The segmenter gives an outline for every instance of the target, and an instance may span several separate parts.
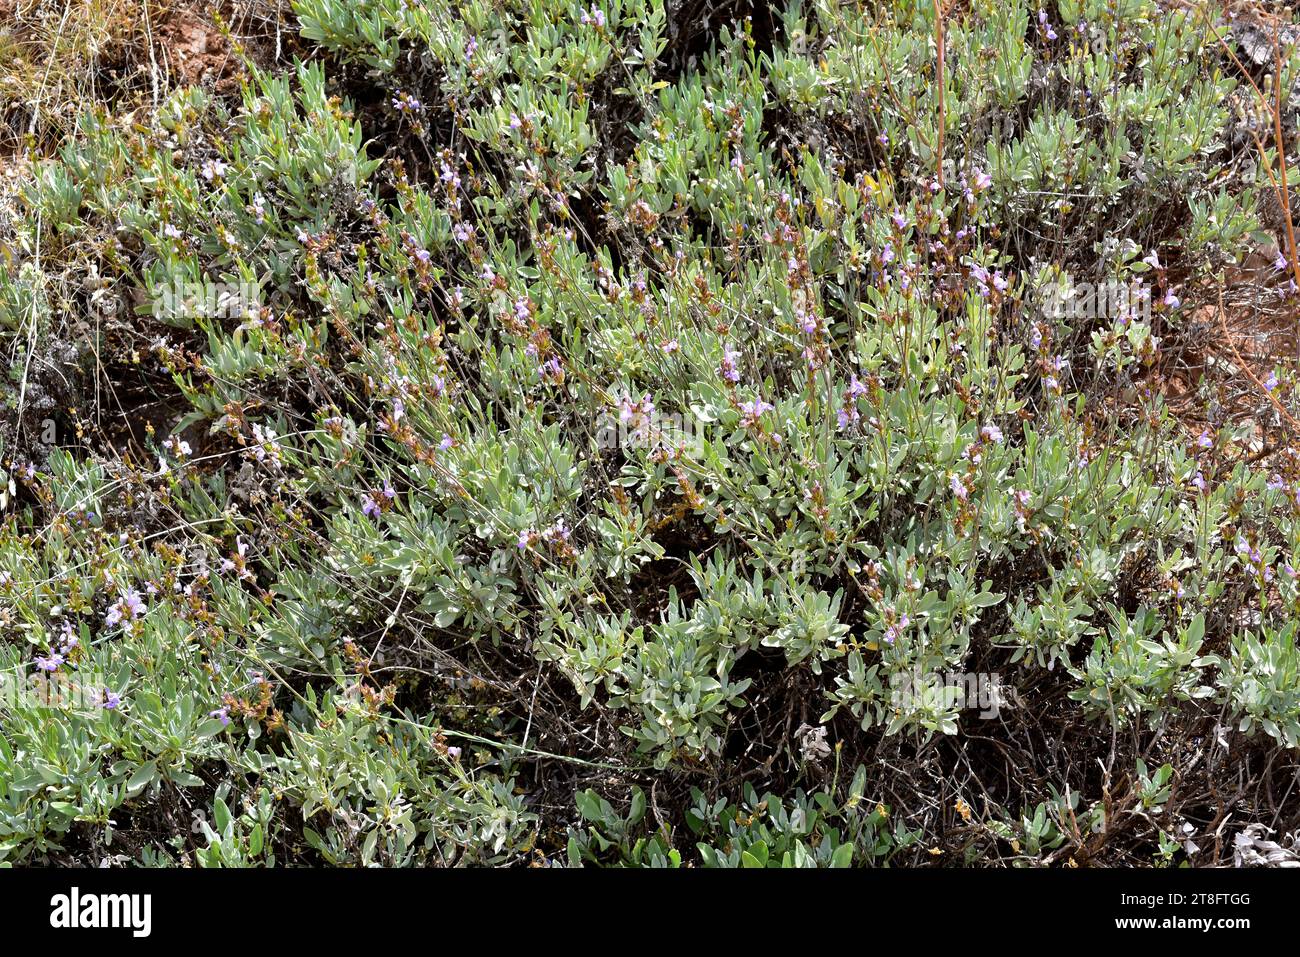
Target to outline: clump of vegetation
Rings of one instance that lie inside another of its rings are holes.
[[[248,44],[214,24],[243,81],[173,77],[130,113],[85,101],[66,125],[29,138],[0,206],[0,346],[10,358],[0,443],[0,861],[18,863],[729,866],[1211,864],[1231,858],[1224,822],[1300,830],[1294,791],[1300,733],[1300,448],[1295,417],[1297,259],[1288,190],[1296,182],[1293,87],[1300,61],[1290,14],[1221,13],[1146,0],[994,0],[722,4],[708,15],[663,1],[293,0],[284,44]]]

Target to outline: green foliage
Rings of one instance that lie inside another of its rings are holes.
[[[46,340],[67,341],[66,448],[7,445],[0,539],[0,667],[22,688],[34,673],[95,680],[79,707],[49,707],[24,694],[0,699],[0,862],[64,861],[76,846],[117,854],[116,814],[141,822],[126,859],[211,866],[501,864],[534,861],[665,867],[833,867],[928,859],[934,800],[884,800],[885,747],[932,757],[935,736],[1029,739],[981,718],[957,689],[907,683],[918,675],[993,671],[1022,693],[1006,713],[1048,708],[1087,742],[1232,735],[1233,744],[1294,749],[1300,739],[1297,645],[1300,453],[1220,421],[1191,434],[1151,383],[1252,239],[1260,183],[1243,177],[1234,79],[1205,13],[1159,11],[1151,0],[1061,0],[1044,20],[1022,1],[977,0],[948,24],[945,87],[936,91],[929,2],[786,4],[772,38],[741,22],[718,30],[697,58],[682,51],[661,0],[609,4],[294,0],[298,29],[318,60],[250,74],[238,99],[181,87],[136,122],[92,111],[24,183],[22,220],[3,239],[19,266],[0,274],[0,341],[16,360],[14,417],[55,386]],[[1015,862],[1039,862],[1105,825],[1106,802],[1052,778],[1053,767],[970,827],[980,841],[1016,842]],[[1036,296],[1071,277],[1147,283],[1148,307],[1117,315],[1047,315]],[[100,376],[122,379],[126,428],[95,432]],[[1169,774],[1139,765],[1144,810],[1168,802]],[[198,806],[201,827],[172,841],[170,821]],[[1149,835],[1150,855],[1176,853],[1164,830]],[[677,792],[668,812],[657,809],[655,781]]]
[[[687,829],[695,843],[699,866],[710,868],[743,868],[840,867],[887,862],[890,856],[914,843],[920,836],[897,824],[888,824],[889,812],[882,804],[869,809],[864,805],[865,770],[860,768],[841,800],[828,790],[807,795],[800,789],[788,800],[772,793],[761,797],[748,785],[739,804],[709,799],[696,788],[686,815]],[[569,831],[568,860],[571,865],[587,862],[637,867],[682,867],[683,855],[672,846],[671,828],[662,824],[652,832],[645,822],[648,807],[645,793],[634,788],[626,816],[591,789],[580,793],[576,801],[584,826]]]

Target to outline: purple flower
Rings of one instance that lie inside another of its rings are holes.
[[[444,433],[439,443],[439,449],[445,451],[450,449],[455,445],[455,441],[449,434]]]
[[[188,442],[180,439],[168,439],[163,442],[163,446],[180,458],[186,457],[192,454],[192,449]]]
[[[224,728],[232,722],[229,716],[229,706],[223,706],[210,712],[208,717],[218,719]]]
[[[903,614],[897,621],[888,625],[884,631],[883,638],[887,643],[892,644],[901,636],[902,632],[910,623],[909,615]]]
[[[1270,392],[1276,389],[1279,381],[1275,371],[1269,373],[1263,384],[1265,389]]]
[[[147,609],[139,593],[129,588],[122,600],[125,611],[129,611],[132,617],[140,617],[146,613]]]
[[[906,228],[910,224],[907,218],[900,210],[896,210],[892,215],[893,222],[900,231]]]
[[[38,656],[35,660],[35,665],[39,670],[51,673],[57,670],[66,660],[62,654],[52,652],[47,656]]]
[[[370,494],[365,494],[362,500],[362,511],[364,515],[373,518],[377,518],[380,513],[380,509],[376,501]]]
[[[59,650],[60,653],[66,655],[79,644],[79,639],[74,633],[74,628],[72,622],[65,620],[61,626],[61,631],[62,639]]]
[[[201,170],[201,174],[206,181],[210,183],[224,176],[228,168],[225,163],[218,159],[206,161]]]
[[[393,108],[398,111],[411,112],[418,112],[423,110],[423,104],[417,99],[405,92],[400,92],[392,101]]]
[[[985,426],[981,430],[981,437],[988,441],[999,443],[1003,440],[1003,434],[1001,430],[997,425],[990,424]]]
[[[100,705],[104,710],[116,710],[121,704],[121,695],[105,687],[103,690]]]
[[[773,410],[774,406],[760,398],[750,402],[741,403],[740,408],[742,415],[740,425],[745,428],[756,425],[759,419],[765,412]]]
[[[630,433],[634,438],[643,439],[649,436],[655,410],[655,406],[650,395],[646,394],[641,399],[634,401],[628,396],[620,400],[619,414],[620,422],[629,428]]]
[[[719,368],[720,373],[723,379],[733,384],[739,381],[740,375],[736,364],[740,354],[729,346],[724,346],[724,355]]]
[[[1212,447],[1214,443],[1208,429],[1207,429],[1202,431],[1195,444],[1202,449],[1208,449]]]
[[[1195,475],[1192,481],[1193,486],[1197,488],[1202,493],[1206,492],[1208,488],[1208,484],[1201,471],[1198,470]]]
[[[243,566],[243,557],[248,554],[248,543],[238,536],[235,536],[235,553],[239,558],[238,565],[234,559],[227,558],[221,559],[221,571],[232,572],[239,567],[239,579],[251,579],[252,575]]]
[[[839,429],[843,430],[851,423],[856,423],[860,421],[861,415],[857,407],[857,400],[868,393],[867,387],[857,378],[855,374],[851,374],[849,384],[844,392],[844,406],[837,411],[837,421]]]
[[[553,356],[538,366],[538,374],[541,379],[552,379],[558,383],[563,381],[563,369],[558,357]]]
[[[128,618],[137,618],[145,614],[147,609],[140,595],[134,589],[128,589],[124,595],[115,603],[111,606],[105,617],[105,624],[109,627],[114,627]]]
[[[968,490],[963,480],[957,475],[952,475],[949,485],[951,490],[958,500],[965,501],[968,496]]]

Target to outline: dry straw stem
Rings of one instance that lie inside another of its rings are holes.
[[[1282,108],[1281,75],[1283,66],[1276,23],[1272,25],[1271,37],[1274,55],[1274,97],[1272,103],[1263,92],[1222,35],[1215,28],[1212,22],[1207,20],[1207,26],[1230,57],[1265,109],[1272,115],[1275,143],[1280,159],[1280,182],[1267,158],[1263,143],[1252,128],[1250,132],[1265,163],[1265,168],[1283,214],[1287,234],[1289,259],[1297,285],[1300,285],[1300,263],[1297,259],[1294,227],[1290,210],[1286,153],[1281,120]]]
[[[1265,387],[1239,353],[1233,342],[1226,323],[1226,310],[1223,300],[1223,290],[1221,284],[1218,291],[1218,315],[1221,333],[1237,364],[1256,387],[1273,405],[1295,432],[1300,433],[1300,423],[1286,409],[1278,398],[1270,390]]]
[[[945,186],[944,167],[945,119],[945,85],[946,21],[956,5],[957,0],[948,0],[947,4],[939,0],[933,0],[935,19],[935,35],[937,56],[936,63],[936,89],[938,124],[938,132],[936,156],[936,178],[941,189]]]
[[[945,21],[946,11],[939,0],[934,0],[936,45],[937,49],[936,82],[936,93],[938,109],[938,134],[936,160],[937,181],[941,189],[944,185],[944,144],[945,122],[945,99],[944,95],[945,79],[944,73],[945,63]]]
[[[1285,225],[1289,261],[1296,284],[1300,288],[1300,259],[1297,255],[1295,232],[1291,210],[1287,166],[1287,154],[1282,125],[1282,81],[1283,65],[1277,24],[1270,25],[1274,57],[1274,95],[1271,101],[1263,92],[1222,35],[1214,26],[1207,13],[1207,27],[1230,57],[1252,89],[1259,101],[1272,116],[1275,145],[1279,160],[1280,174],[1274,172],[1263,143],[1252,128],[1250,133],[1259,151],[1272,187],[1277,197]],[[1239,353],[1228,334],[1222,287],[1219,288],[1218,297],[1220,329],[1237,363],[1261,394],[1265,396],[1294,430],[1300,432],[1300,425],[1271,391],[1265,387]]]

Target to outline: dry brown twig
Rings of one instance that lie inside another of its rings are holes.
[[[936,89],[938,120],[938,133],[936,159],[937,182],[942,190],[944,184],[944,146],[945,124],[945,98],[944,94],[945,82],[945,24],[946,10],[940,0],[933,0],[934,7],[937,54],[936,77]]]
[[[1223,36],[1209,19],[1207,10],[1207,27],[1230,57],[1266,111],[1271,115],[1276,150],[1280,171],[1275,174],[1262,141],[1252,128],[1250,134],[1258,149],[1281,212],[1287,243],[1287,257],[1296,285],[1300,288],[1300,258],[1297,254],[1296,237],[1291,207],[1287,168],[1288,164],[1282,121],[1282,79],[1283,67],[1279,29],[1276,21],[1269,24],[1274,57],[1273,90],[1274,95],[1271,101],[1264,93]],[[1218,314],[1220,329],[1235,361],[1262,395],[1266,397],[1293,430],[1300,432],[1300,425],[1271,390],[1265,387],[1239,353],[1231,339],[1227,325],[1221,284],[1218,293]]]

